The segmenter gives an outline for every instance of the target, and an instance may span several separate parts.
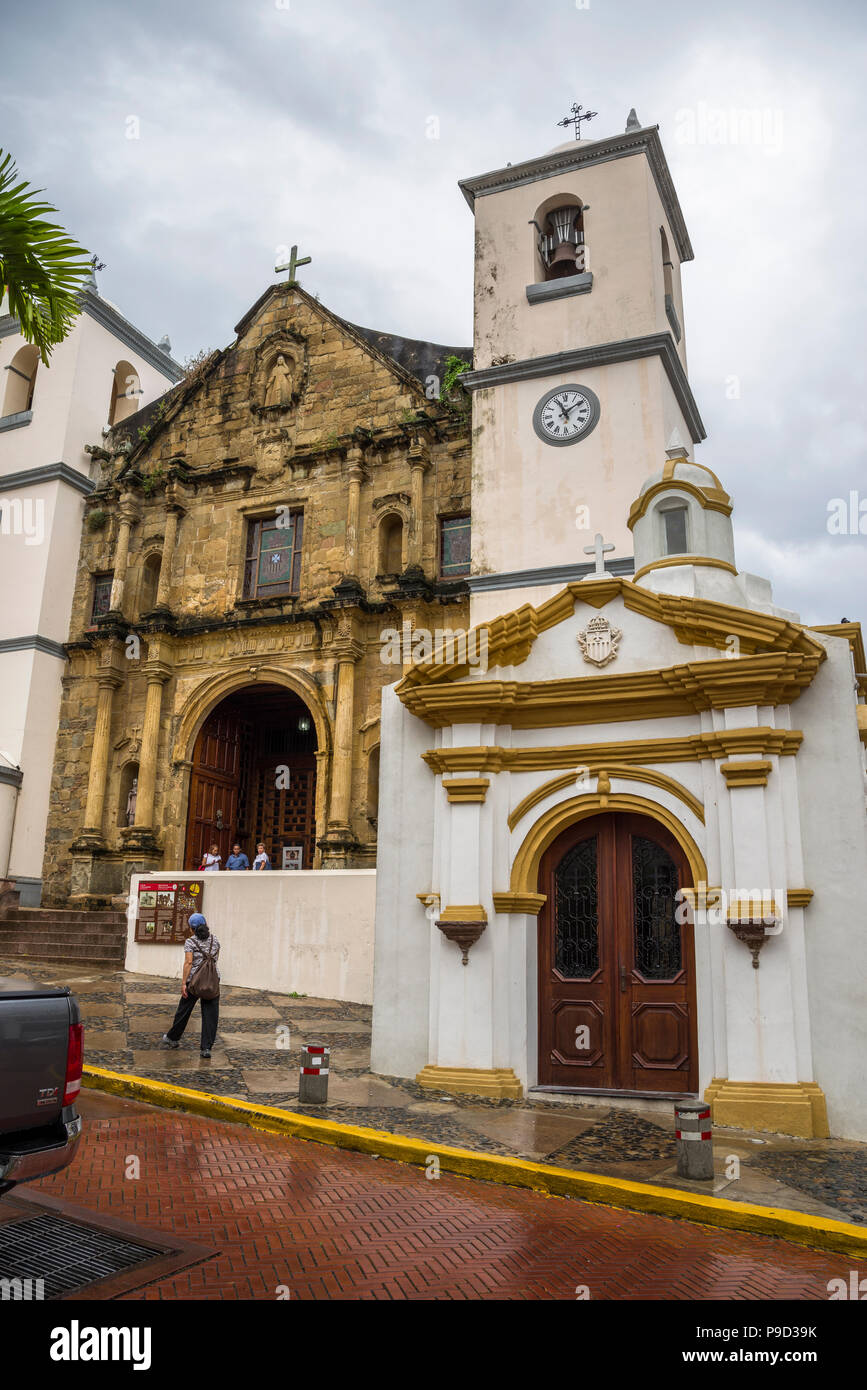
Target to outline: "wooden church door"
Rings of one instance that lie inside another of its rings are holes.
[[[671,835],[648,817],[607,813],[579,822],[561,835],[546,851],[540,867],[540,890],[547,898],[539,918],[539,1085],[648,1093],[688,1094],[697,1087],[697,1058],[694,955],[692,927],[677,922],[677,889],[691,882],[684,853]]]
[[[241,736],[241,721],[239,709],[220,704],[207,718],[196,741],[190,787],[185,863],[187,869],[198,867],[204,853],[214,841],[218,844],[224,866],[237,832]]]

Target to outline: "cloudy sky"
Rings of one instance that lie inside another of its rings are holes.
[[[168,331],[176,358],[231,342],[234,324],[274,277],[275,257],[293,241],[314,257],[301,282],[338,313],[369,326],[448,343],[471,342],[472,219],[456,180],[539,154],[563,140],[555,123],[575,99],[598,111],[593,135],[620,131],[633,104],[643,124],[658,123],[697,257],[683,272],[691,381],[710,436],[697,455],[717,471],[734,496],[739,565],[773,578],[777,601],[816,623],[867,617],[867,536],[828,534],[828,502],[857,492],[867,505],[865,386],[867,200],[863,176],[867,13],[861,0],[731,0],[723,6],[684,0],[438,0],[141,0],[127,7],[98,0],[32,0],[5,15],[0,144],[15,154],[22,176],[45,188],[71,231],[105,261],[100,290],[153,339]]]

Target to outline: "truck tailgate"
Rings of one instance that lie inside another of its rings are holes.
[[[0,980],[0,1148],[4,1133],[49,1125],[59,1120],[63,1103],[70,1024],[79,1021],[79,1010],[67,991],[43,988],[16,980]]]

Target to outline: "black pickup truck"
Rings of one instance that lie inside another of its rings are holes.
[[[81,1131],[81,1121],[75,1105],[81,1086],[83,1055],[83,1029],[78,1003],[68,989],[44,986],[26,979],[0,977],[0,1194],[21,1182],[46,1176],[66,1166],[74,1158]]]

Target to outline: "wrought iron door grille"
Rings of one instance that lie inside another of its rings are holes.
[[[682,947],[680,927],[676,920],[676,895],[679,887],[677,868],[664,849],[651,840],[633,835],[632,842],[632,858],[635,968],[646,978],[655,980],[670,979],[677,975],[682,966]]]
[[[555,870],[555,924],[554,967],[561,976],[572,979],[589,978],[599,967],[597,840],[594,835],[581,842],[568,851]]]

